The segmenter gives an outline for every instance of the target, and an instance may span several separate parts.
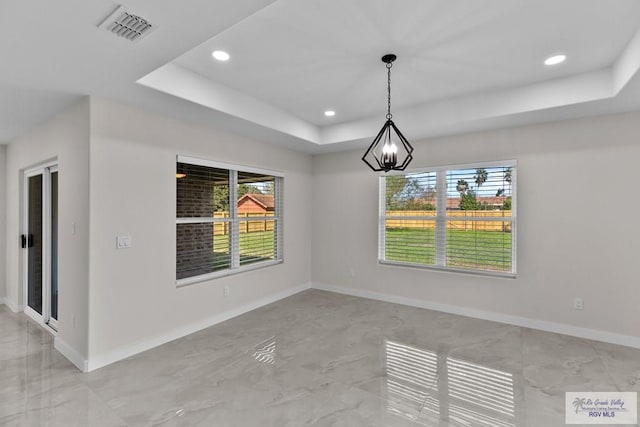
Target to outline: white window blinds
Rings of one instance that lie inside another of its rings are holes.
[[[515,162],[504,162],[500,164],[481,164],[391,175],[381,177],[380,204],[380,241],[379,259],[384,262],[460,270],[513,275],[515,271]]]
[[[267,171],[249,170],[204,160],[178,157],[176,173],[176,279],[179,285],[225,275],[252,267],[282,261],[282,250],[283,178]]]

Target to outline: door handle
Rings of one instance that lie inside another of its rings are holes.
[[[27,248],[27,238],[25,234],[22,234],[21,237],[21,248]]]

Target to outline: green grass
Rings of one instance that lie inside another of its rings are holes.
[[[483,231],[447,230],[447,266],[452,267],[507,272],[511,272],[511,233],[498,231]],[[436,250],[435,245],[435,229],[399,228],[386,228],[386,260],[429,265],[435,265]]]
[[[479,231],[447,230],[447,266],[459,268],[477,269],[504,272],[511,272],[511,233],[496,231]],[[388,228],[386,232],[386,260],[392,261],[431,265],[435,264],[435,229],[399,228]],[[273,253],[263,253],[260,248],[274,248],[274,231],[263,231],[265,232],[240,233],[240,263],[243,265],[273,259]],[[216,270],[230,267],[229,242],[228,235],[224,236],[214,236],[214,262]]]
[[[240,233],[239,237],[240,249],[239,247],[240,259],[240,265],[244,265],[274,259],[275,249],[271,250],[274,246],[274,231],[261,231],[259,232]],[[230,268],[230,252],[229,235],[221,235],[219,236],[214,236],[213,246],[214,254],[214,262],[215,270]]]

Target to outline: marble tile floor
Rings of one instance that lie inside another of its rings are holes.
[[[302,426],[543,427],[564,426],[565,391],[640,391],[640,350],[442,313],[315,290],[309,290],[98,370],[84,375],[54,349],[52,336],[22,314],[14,314],[0,305],[0,426],[225,426],[242,427],[265,426]]]

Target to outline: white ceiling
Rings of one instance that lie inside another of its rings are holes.
[[[311,153],[361,146],[374,136],[383,124],[386,107],[386,70],[379,57],[388,52],[399,55],[392,72],[393,118],[410,140],[446,134],[640,109],[640,31],[640,3],[636,0],[535,0],[493,0],[487,3],[464,0],[193,0],[178,2],[167,0],[128,0],[122,4],[132,12],[149,19],[158,28],[138,43],[130,43],[95,27],[117,4],[103,0],[16,1],[0,0],[0,49],[3,65],[0,69],[0,141],[11,140],[85,94],[104,96],[194,122],[208,124]],[[544,58],[555,53],[568,54],[567,63],[551,68],[543,65]],[[229,51],[232,60],[221,64],[210,57],[214,48]],[[334,118],[327,118],[321,113],[328,108],[338,112]]]

